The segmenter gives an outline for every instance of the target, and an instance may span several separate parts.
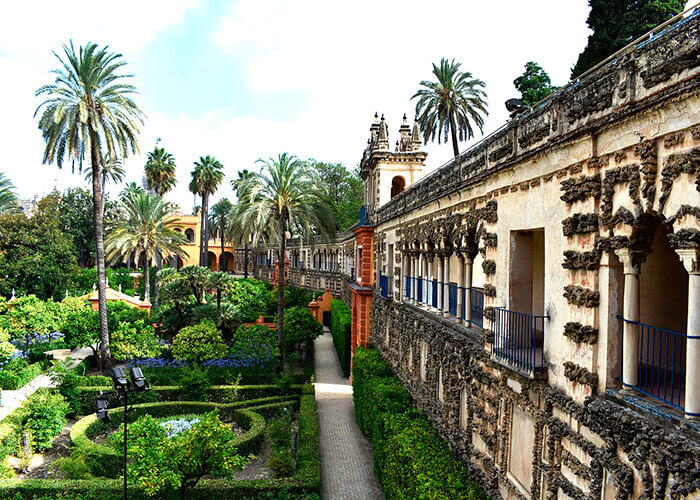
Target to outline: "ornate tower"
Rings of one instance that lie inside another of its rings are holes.
[[[400,139],[396,141],[395,151],[390,151],[388,127],[383,114],[380,119],[375,113],[375,119],[370,128],[370,136],[360,164],[360,174],[364,181],[366,214],[370,221],[375,220],[376,210],[402,191],[422,178],[424,162],[427,157],[427,153],[419,151],[421,144],[420,131],[417,122],[410,128],[405,113],[399,132]]]

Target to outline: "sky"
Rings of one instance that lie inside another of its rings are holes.
[[[432,79],[432,65],[444,57],[462,62],[462,68],[485,82],[490,112],[483,132],[487,134],[503,125],[509,116],[503,102],[519,95],[512,84],[528,61],[536,61],[549,73],[555,86],[567,83],[570,72],[590,33],[585,23],[589,10],[586,0],[415,1],[249,0],[125,0],[117,2],[67,1],[6,2],[0,16],[0,72],[2,79],[0,133],[0,171],[11,178],[21,198],[41,197],[57,187],[88,186],[82,174],[42,163],[44,145],[34,113],[41,100],[33,94],[38,87],[53,81],[50,70],[59,66],[54,52],[61,54],[63,44],[71,40],[77,46],[91,41],[122,54],[139,94],[134,98],[147,117],[138,137],[140,153],[125,159],[126,182],[141,182],[147,152],[157,143],[176,156],[178,184],[168,198],[190,214],[194,200],[187,188],[194,160],[209,153],[225,166],[226,178],[214,199],[234,197],[229,183],[241,169],[257,169],[256,160],[288,152],[304,159],[344,163],[349,169],[358,166],[375,112],[385,115],[393,145],[404,113],[412,123],[416,101],[410,101],[421,80]],[[451,159],[451,144],[428,143],[427,173]],[[111,197],[116,195],[123,186],[108,186]]]

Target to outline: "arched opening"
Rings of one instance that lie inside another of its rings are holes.
[[[610,357],[618,360],[617,373],[625,383],[639,391],[679,408],[685,408],[685,387],[687,350],[688,274],[675,250],[670,246],[666,224],[659,224],[653,236],[652,252],[640,266],[636,296],[634,289],[626,294],[627,276],[620,272],[615,278],[619,287],[617,311],[622,319],[618,333],[620,341],[616,344],[619,355]],[[638,318],[625,317],[627,301],[638,300]],[[625,345],[635,346],[626,353]],[[611,262],[620,262],[611,258]],[[629,278],[632,283],[634,278]]]
[[[219,270],[217,263],[217,259],[216,255],[212,252],[210,250],[207,254],[208,258],[207,257],[208,263],[208,267],[213,271],[215,271]]]
[[[402,192],[405,188],[406,183],[405,179],[401,176],[396,176],[392,179],[391,194],[391,198],[393,198]]]
[[[225,251],[221,259],[220,265],[221,271],[234,271],[234,257],[232,253]]]
[[[185,230],[185,235],[189,243],[193,243],[195,238],[195,234],[193,230],[190,228],[189,228]]]

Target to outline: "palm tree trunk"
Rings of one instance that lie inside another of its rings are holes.
[[[459,154],[458,143],[456,126],[454,116],[450,114],[450,127],[453,149],[455,159]]]
[[[90,125],[90,141],[93,188],[93,217],[95,233],[98,300],[100,330],[99,335],[99,348],[100,354],[98,362],[100,370],[110,368],[109,353],[109,337],[106,304],[105,256],[104,246],[102,200],[102,194],[100,160],[98,154],[98,142],[97,133]]]
[[[229,270],[223,268],[224,256],[224,222],[224,218],[223,215],[220,219],[220,223],[219,228],[220,226],[221,248],[221,254],[219,262],[219,270],[221,271],[225,271]]]
[[[158,273],[162,270],[162,256],[157,247],[156,250],[155,258],[156,266],[156,274],[154,278],[154,294],[153,292],[154,298],[153,305],[156,310],[159,306],[159,289],[158,285],[159,281]]]
[[[247,279],[248,277],[248,247],[247,238],[244,244],[244,278]]]
[[[149,258],[145,257],[144,269],[145,285],[144,300],[149,300],[150,296],[150,267]],[[145,250],[144,253],[145,255]]]
[[[207,223],[208,219],[207,215],[208,209],[208,195],[203,195],[202,198],[201,219],[200,250],[201,253],[200,258],[200,266],[208,267],[208,225]]]
[[[276,371],[278,373],[282,373],[284,369],[285,358],[284,353],[284,292],[285,285],[284,280],[284,257],[286,249],[286,217],[283,213],[280,225],[280,237],[278,263],[278,347],[280,354],[279,362]]]

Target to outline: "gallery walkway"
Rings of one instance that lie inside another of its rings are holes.
[[[329,330],[324,327],[324,335],[315,340],[315,393],[318,416],[321,476],[321,496],[322,500],[351,499],[367,500],[383,498],[380,486],[373,472],[373,460],[371,447],[366,437],[361,433],[355,421],[352,393],[352,387],[342,373]]]

